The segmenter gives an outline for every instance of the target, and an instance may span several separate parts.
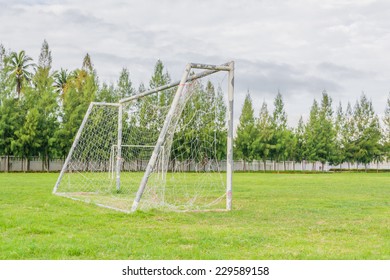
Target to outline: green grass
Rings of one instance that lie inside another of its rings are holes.
[[[51,191],[58,174],[1,174],[0,175],[0,259],[390,259],[390,173],[374,174],[349,173],[333,174],[279,174],[237,173],[234,177],[234,208],[233,212],[180,213],[152,211],[126,214],[52,195]]]

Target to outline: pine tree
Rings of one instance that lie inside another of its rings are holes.
[[[82,67],[83,68],[80,68],[88,74],[93,74],[94,70],[93,64],[91,58],[89,54],[87,53],[84,58],[83,60]]]
[[[344,115],[344,119],[343,124],[341,128],[341,141],[343,150],[344,160],[344,161],[348,163],[349,169],[352,162],[352,165],[355,161],[354,153],[355,149],[356,141],[356,126],[355,124],[356,120],[354,118],[354,113],[351,104],[348,102],[346,110]]]
[[[217,89],[213,107],[215,112],[214,127],[215,135],[216,157],[219,160],[226,159],[227,149],[227,141],[226,143],[227,135],[227,128],[225,124],[227,113],[227,107],[224,101],[224,95],[221,87],[218,87]]]
[[[135,91],[132,85],[132,82],[130,78],[130,74],[128,69],[127,68],[123,68],[120,74],[118,82],[115,90],[118,101],[121,99],[134,95]]]
[[[314,166],[314,162],[318,161],[319,157],[318,156],[318,133],[320,129],[319,116],[319,108],[318,103],[315,99],[314,101],[310,111],[310,115],[309,120],[305,127],[305,136],[306,148],[304,153],[304,157],[309,161],[313,161],[313,168]]]
[[[380,144],[381,134],[379,123],[379,120],[373,109],[372,102],[368,100],[364,93],[363,93],[360,99],[356,104],[354,114],[354,118],[356,122],[356,143],[354,149],[354,156],[356,161],[365,165],[366,170],[367,169],[367,165],[374,160],[378,160],[381,154]]]
[[[334,155],[333,153],[335,148],[335,131],[333,125],[333,119],[332,100],[325,90],[322,94],[321,106],[319,111],[318,120],[320,126],[315,127],[319,130],[315,133],[317,136],[317,153],[316,158],[321,162],[322,166],[322,170],[324,170],[324,166],[326,162],[332,162]]]
[[[261,107],[259,117],[256,121],[256,127],[255,125],[256,130],[255,139],[253,144],[254,158],[257,159],[261,159],[263,162],[263,168],[266,172],[266,161],[270,156],[270,154],[273,148],[272,142],[273,136],[273,132],[272,119],[268,111],[267,103],[264,101]]]
[[[118,102],[118,99],[116,94],[115,91],[114,85],[112,84],[103,83],[99,88],[97,92],[96,101],[100,102],[104,102],[113,103]]]
[[[40,140],[40,144],[37,150],[44,164],[43,169],[49,170],[49,163],[51,158],[58,155],[57,154],[58,147],[57,146],[58,140],[56,136],[59,128],[59,115],[58,92],[55,87],[54,78],[55,73],[51,73],[51,63],[52,61],[51,52],[46,41],[44,41],[39,59],[39,66],[33,78],[33,86],[26,93],[26,106],[30,109],[37,108],[38,118],[37,134]]]
[[[143,124],[145,129],[144,135],[158,135],[159,129],[164,120],[166,116],[167,107],[170,103],[170,101],[173,97],[172,90],[165,90],[165,91],[150,95],[140,100],[138,105],[140,109],[140,116],[139,114],[141,128]],[[161,60],[158,60],[155,65],[153,74],[149,82],[150,89],[154,89],[166,84],[170,83],[170,77],[167,71],[164,74],[164,65]],[[145,141],[149,141],[150,136],[146,136]]]
[[[245,99],[239,120],[239,124],[237,128],[237,135],[235,140],[235,144],[237,153],[237,157],[244,160],[244,162],[248,161],[252,161],[254,156],[253,153],[253,146],[255,139],[256,134],[254,113],[251,96],[249,92],[248,92]],[[246,166],[243,167],[246,169]]]
[[[337,106],[335,121],[334,120],[335,140],[335,144],[333,148],[334,153],[332,158],[329,162],[333,165],[337,165],[342,164],[345,160],[345,149],[343,141],[343,133],[344,122],[345,122],[343,110],[341,102],[340,102],[338,108]]]
[[[305,137],[304,132],[305,134],[305,124],[304,124],[302,116],[300,116],[297,127],[295,130],[296,146],[296,148],[294,160],[297,162],[302,162],[304,159],[305,152],[306,146]]]
[[[167,84],[170,83],[171,79],[169,74],[166,70],[164,73],[164,65],[162,61],[158,60],[155,65],[154,72],[149,82],[149,88],[154,89]],[[151,96],[152,102],[155,103],[155,102],[161,106],[165,106],[171,103],[171,101],[173,98],[173,90],[166,90],[162,92],[160,92],[156,95]]]
[[[272,144],[273,146],[273,150],[271,155],[276,162],[280,162],[281,161],[285,162],[288,158],[288,153],[287,144],[290,140],[291,135],[288,131],[287,126],[287,115],[284,108],[284,104],[282,96],[279,91],[274,101],[274,109],[272,117],[273,135],[273,139]],[[284,168],[285,170],[285,163]]]
[[[41,50],[41,51],[38,62],[38,68],[42,68],[43,69],[47,68],[50,69],[51,67],[52,61],[52,57],[51,52],[49,48],[49,46],[46,40],[45,39],[42,45]]]

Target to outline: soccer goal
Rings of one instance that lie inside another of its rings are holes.
[[[198,211],[231,210],[232,206],[233,142],[233,117],[234,61],[220,65],[197,64],[193,63],[187,64],[181,80],[122,99],[117,103],[92,102],[86,113],[53,190],[54,194],[125,212],[133,212],[138,209],[145,210],[153,208],[177,211]],[[210,79],[218,80],[218,85],[213,84]]]

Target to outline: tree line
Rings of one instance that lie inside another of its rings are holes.
[[[123,68],[116,83],[100,83],[89,54],[85,55],[80,68],[72,70],[64,69],[54,70],[52,66],[52,55],[48,42],[44,40],[37,63],[23,51],[18,52],[8,51],[0,43],[0,155],[17,156],[23,158],[26,165],[24,169],[28,170],[29,158],[39,156],[48,167],[51,158],[65,158],[91,101],[114,103],[125,97],[129,97],[139,92],[165,85],[171,81],[170,75],[164,68],[162,61],[157,61],[148,85],[141,83],[136,91],[133,85],[128,68]],[[224,124],[226,109],[223,99],[222,90],[208,81],[205,86],[199,82],[193,86],[196,92],[195,97],[182,108],[183,117],[177,120],[177,127],[180,132],[177,140],[172,143],[173,149],[171,157],[181,160],[191,157],[200,162],[205,158],[223,158],[226,154],[226,128]],[[170,90],[143,99],[125,111],[124,138],[131,142],[129,131],[139,130],[143,137],[136,140],[145,144],[157,138],[163,112],[174,96]],[[214,145],[219,148],[212,155],[205,146],[210,140],[211,136],[214,140]],[[137,111],[137,117],[129,115],[133,110]]]
[[[387,99],[387,103],[382,123],[375,112],[371,101],[363,93],[353,107],[349,101],[345,109],[340,102],[335,112],[332,105],[332,97],[324,90],[320,102],[314,99],[308,120],[305,122],[301,116],[296,127],[288,127],[283,98],[279,91],[274,100],[274,110],[269,112],[267,103],[263,102],[259,114],[255,116],[252,100],[249,91],[246,96],[239,121],[235,143],[235,158],[249,162],[256,160],[262,160],[265,166],[266,160],[273,160],[277,162],[293,161],[298,162],[306,161],[315,162],[320,162],[323,169],[326,162],[334,166],[344,163],[353,164],[363,164],[366,168],[369,163],[376,162],[381,162],[388,159],[390,155],[390,93]]]
[[[120,71],[119,78],[115,83],[100,83],[90,56],[86,53],[80,68],[72,70],[65,69],[53,70],[52,65],[52,55],[48,43],[44,40],[37,63],[23,51],[18,52],[6,51],[4,46],[0,45],[0,155],[18,156],[26,159],[26,165],[31,157],[38,156],[48,165],[51,158],[65,158],[91,101],[116,103],[121,99],[169,83],[171,79],[162,62],[158,59],[148,85],[141,83],[136,91],[133,85],[128,68],[124,68]],[[387,100],[387,104],[382,121],[377,116],[369,99],[363,93],[353,106],[349,102],[345,109],[340,103],[334,113],[331,96],[324,90],[320,102],[314,99],[308,120],[304,121],[301,117],[296,127],[289,127],[282,94],[278,93],[275,98],[273,112],[269,111],[266,102],[262,104],[259,114],[255,116],[251,97],[248,92],[243,105],[235,138],[235,158],[250,162],[254,160],[271,160],[279,162],[288,161],[300,162],[304,160],[314,162],[329,163],[333,165],[344,163],[357,163],[366,165],[374,161],[379,162],[389,158],[390,148],[390,94]],[[222,159],[226,157],[226,107],[224,103],[222,90],[209,81],[204,85],[200,83],[195,85],[197,93],[182,109],[182,117],[177,120],[179,138],[172,143],[171,158],[179,160],[192,158],[199,162],[209,158]],[[143,131],[145,142],[154,139],[151,135],[158,134],[157,122],[161,117],[161,112],[150,108],[164,108],[171,100],[174,95],[170,92],[165,92],[143,99],[142,103],[135,104],[138,115],[125,124]],[[212,152],[205,146],[211,143],[216,149]]]

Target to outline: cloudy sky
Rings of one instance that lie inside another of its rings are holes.
[[[186,62],[219,64],[232,60],[236,61],[236,96],[235,111],[240,112],[245,95],[248,90],[252,94],[256,115],[264,99],[271,110],[274,97],[279,90],[283,96],[291,125],[295,124],[300,115],[307,117],[314,98],[320,100],[322,91],[326,90],[332,97],[335,106],[341,101],[345,107],[348,101],[355,102],[363,92],[371,99],[378,114],[382,116],[390,89],[390,0],[242,0],[238,1],[218,0],[200,0],[196,1],[178,0],[113,0],[109,1],[95,0],[78,1],[74,0],[56,1],[34,0],[0,0],[0,43],[12,51],[24,50],[37,61],[43,40],[47,40],[52,51],[54,68],[74,69],[80,67],[85,53],[89,53],[99,76],[100,81],[115,82],[122,67],[128,67],[135,86],[150,79],[156,59],[161,59],[174,80],[179,79]]]

